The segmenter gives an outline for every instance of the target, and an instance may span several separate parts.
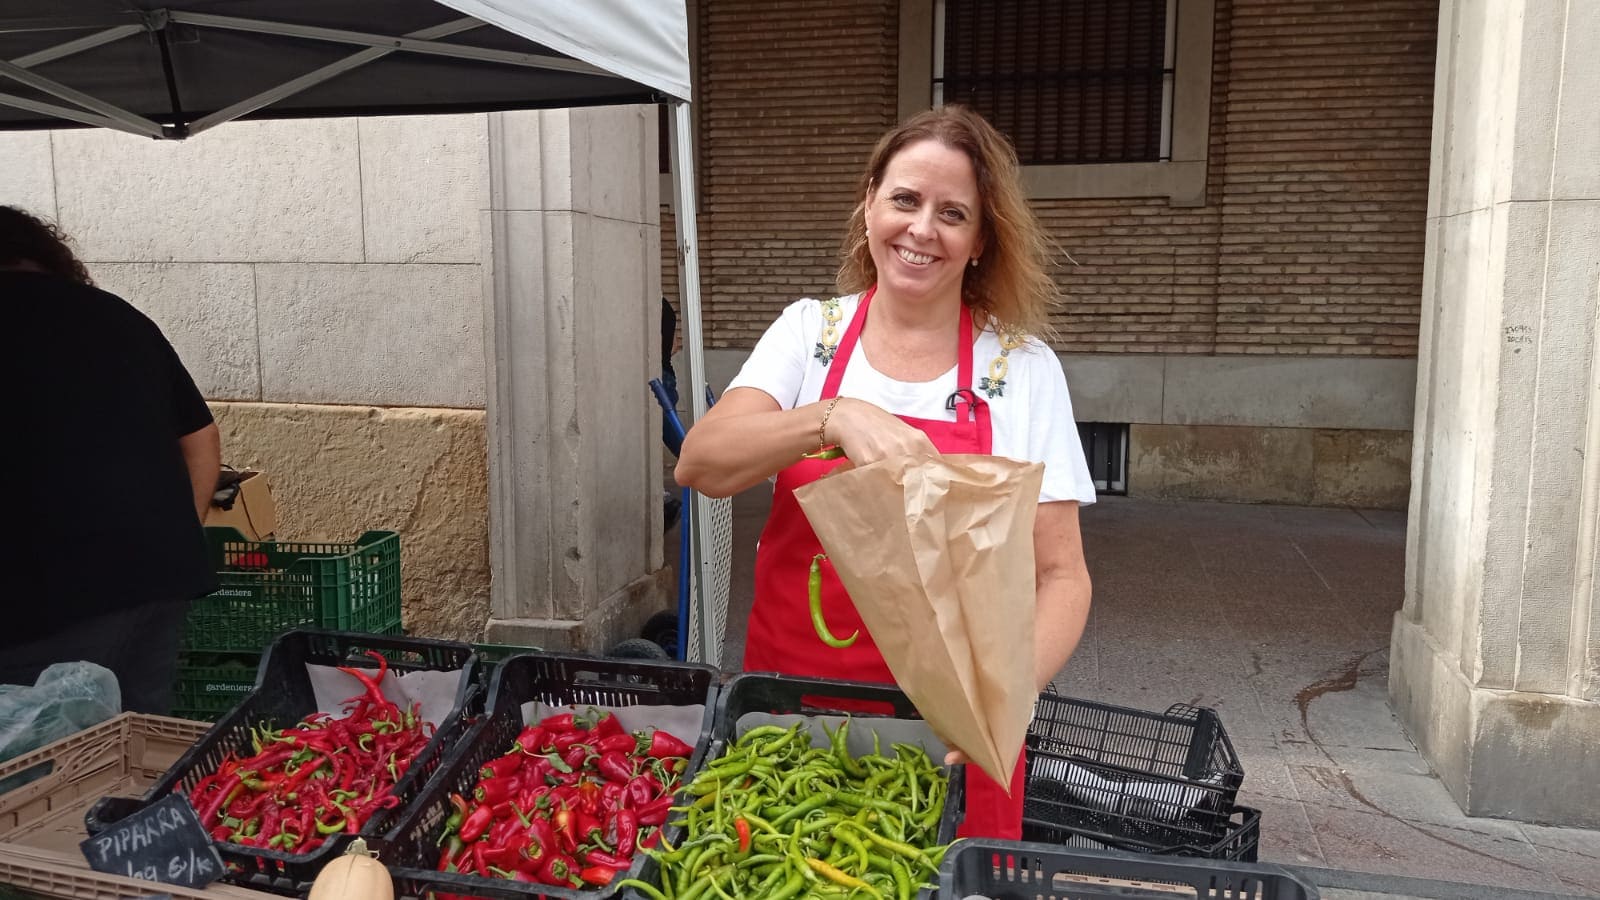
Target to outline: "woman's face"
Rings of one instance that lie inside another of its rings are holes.
[[[869,249],[877,271],[879,290],[899,300],[936,301],[951,298],[959,300],[963,275],[971,260],[981,253],[981,202],[972,161],[965,153],[930,139],[907,145],[888,161],[882,180],[867,199],[866,218]]]

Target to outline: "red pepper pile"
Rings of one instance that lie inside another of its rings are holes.
[[[384,696],[379,686],[389,667],[381,654],[367,651],[379,663],[376,678],[356,668],[339,667],[363,683],[364,693],[344,701],[345,717],[336,718],[326,713],[311,714],[291,729],[251,729],[254,754],[244,759],[231,753],[216,772],[202,778],[189,793],[189,799],[212,838],[245,846],[302,853],[318,848],[333,834],[358,832],[374,812],[400,804],[392,789],[432,736],[433,726],[422,721],[417,705],[404,713]]]
[[[603,886],[630,867],[637,848],[654,846],[673,802],[672,796],[693,750],[688,744],[661,730],[626,733],[613,714],[596,711],[592,722],[565,712],[523,729],[506,755],[488,761],[479,771],[472,799],[451,795],[455,809],[439,842],[445,846],[438,863],[438,870],[565,887]]]

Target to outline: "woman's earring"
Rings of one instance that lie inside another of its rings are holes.
[[[979,261],[977,257],[975,257],[970,259],[969,266],[973,267],[977,266]]]

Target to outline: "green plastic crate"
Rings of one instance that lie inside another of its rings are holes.
[[[301,627],[391,635],[402,633],[400,550],[399,534],[391,531],[368,531],[352,543],[325,543],[247,540],[234,528],[206,528],[206,539],[221,584],[217,591],[192,603],[187,617],[182,649],[191,653],[261,652],[282,632]]]
[[[181,654],[178,661],[172,715],[181,718],[214,722],[237,706],[256,686],[260,654]]]

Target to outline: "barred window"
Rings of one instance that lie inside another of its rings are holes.
[[[1011,138],[1024,165],[1160,162],[1172,159],[1171,130],[1178,0],[937,0],[934,12],[933,102],[960,102],[972,106]]]

